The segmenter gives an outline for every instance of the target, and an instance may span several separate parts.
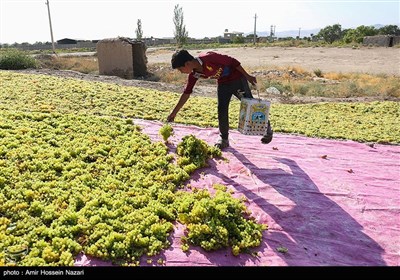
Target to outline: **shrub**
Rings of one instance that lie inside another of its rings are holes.
[[[22,51],[15,49],[9,49],[11,50],[7,50],[0,55],[0,69],[9,70],[15,70],[31,68],[35,68],[37,67],[37,63],[35,59],[27,55]]]
[[[285,84],[280,81],[268,81],[264,83],[265,88],[274,87],[279,90],[280,93],[289,92],[291,91],[290,85],[289,84]]]
[[[233,39],[233,43],[236,44],[243,44],[244,42],[244,38],[242,37],[238,37],[240,36],[236,37]]]
[[[314,73],[317,77],[323,77],[323,74],[321,70],[320,69],[316,69],[315,68]]]

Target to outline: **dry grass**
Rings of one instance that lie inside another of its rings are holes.
[[[170,65],[169,65],[165,63],[157,63],[153,64],[147,65],[150,78],[150,80],[155,81],[168,83],[173,84],[180,84],[184,83],[187,77],[185,74],[183,74],[176,70],[173,70]]]
[[[45,68],[53,69],[68,70],[78,71],[79,72],[88,74],[89,73],[98,73],[98,62],[97,57],[92,56],[72,57],[65,57],[48,55],[45,55],[38,57],[40,63],[40,67]]]

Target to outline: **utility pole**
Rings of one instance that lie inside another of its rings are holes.
[[[272,40],[273,36],[273,25],[271,25],[270,28],[270,40]]]
[[[49,23],[50,27],[51,38],[52,44],[53,53],[56,54],[55,49],[55,47],[53,35],[52,26],[50,12],[50,8],[49,1],[47,0],[46,1],[45,5],[46,3],[48,10]]]
[[[274,40],[275,34],[275,27],[276,27],[275,25],[271,25],[270,28],[270,41],[272,42]]]
[[[255,46],[256,42],[256,22],[257,16],[255,13],[254,20],[255,18],[254,25],[254,41],[253,43]]]
[[[299,27],[298,39],[300,40],[300,33],[301,27]]]

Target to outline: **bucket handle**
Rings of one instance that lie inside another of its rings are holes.
[[[256,90],[258,97],[259,102],[261,102],[260,93],[259,95],[260,88],[259,84],[256,82],[255,84]]]
[[[260,93],[259,95],[260,88],[258,84],[256,83],[255,85],[258,98],[258,102],[261,102]],[[242,98],[244,95],[245,91],[241,91],[239,88],[237,91],[238,95]]]

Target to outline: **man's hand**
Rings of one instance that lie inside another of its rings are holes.
[[[240,64],[236,69],[241,73],[244,75],[248,82],[249,82],[253,85],[255,86],[257,82],[256,79],[256,77],[249,74],[247,72]]]
[[[249,82],[254,86],[257,84],[257,81],[255,76],[254,76],[249,75],[246,77]]]
[[[167,122],[173,122],[176,116],[176,114],[172,112],[167,118]]]
[[[173,122],[176,116],[176,115],[186,102],[190,96],[190,94],[182,94],[177,104],[170,114],[167,118],[167,122]]]

